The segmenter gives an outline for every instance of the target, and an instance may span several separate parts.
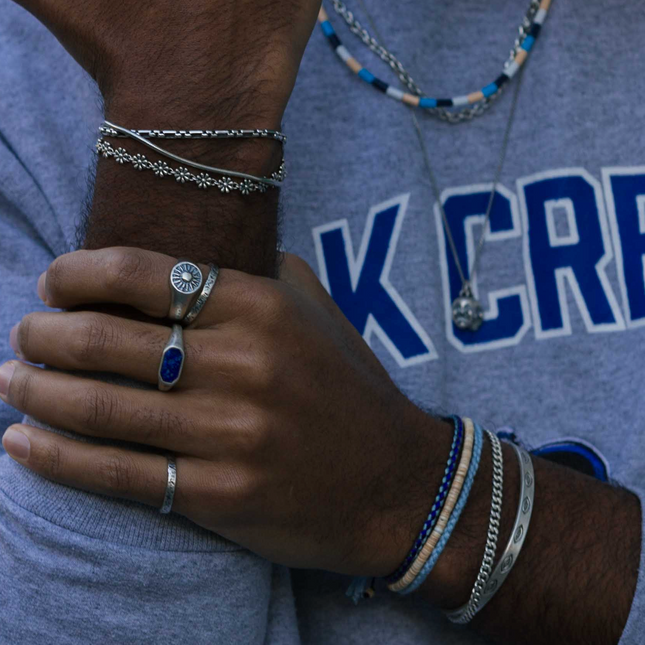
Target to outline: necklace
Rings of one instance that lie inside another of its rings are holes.
[[[382,45],[382,39],[371,36],[341,0],[331,0],[337,14],[343,17],[349,28],[366,46],[388,64],[410,91],[406,93],[391,86],[375,76],[358,62],[343,45],[330,22],[324,7],[321,7],[318,18],[321,28],[335,52],[346,65],[363,80],[385,94],[410,106],[422,108],[434,116],[453,123],[471,119],[484,113],[501,93],[508,81],[517,74],[526,60],[541,30],[542,25],[547,15],[551,0],[531,0],[526,14],[518,30],[519,34],[511,51],[511,56],[504,65],[502,73],[495,81],[484,86],[480,90],[451,98],[431,98],[424,93],[398,59]],[[456,107],[460,110],[446,110],[450,107]]]
[[[521,67],[528,54],[526,53],[513,74],[519,73],[505,130],[496,171],[486,211],[482,232],[477,244],[472,264],[467,277],[462,267],[441,197],[440,191],[435,177],[420,126],[416,114],[412,112],[413,124],[421,149],[425,166],[436,201],[438,205],[449,246],[462,283],[459,295],[452,304],[452,317],[455,325],[462,330],[477,331],[484,322],[483,308],[474,295],[472,288],[483,249],[487,229],[508,146],[520,91],[522,74]],[[377,53],[392,66],[403,69],[409,80],[414,83],[401,64],[379,41],[383,42],[363,0],[358,0],[361,7],[378,39],[373,38],[358,22],[360,33],[354,32],[369,47],[366,38],[380,48],[384,54]],[[542,0],[534,17],[539,20],[538,27],[540,27],[552,0]],[[343,52],[338,53],[339,48],[344,49],[338,37],[334,35],[338,45],[329,37],[328,30],[323,29],[340,57],[343,58]],[[523,42],[532,37],[534,42],[536,35],[528,35]],[[343,5],[344,9],[353,19],[353,14]],[[419,88],[415,85],[417,91],[421,92]],[[339,0],[333,0],[335,5]]]

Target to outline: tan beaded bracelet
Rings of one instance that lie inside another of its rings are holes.
[[[402,578],[387,586],[391,591],[400,592],[409,586],[414,580],[430,557],[440,538],[449,520],[460,494],[468,472],[473,451],[474,439],[474,425],[472,420],[468,418],[463,419],[465,432],[464,445],[458,468],[443,508],[435,527],[410,567]]]

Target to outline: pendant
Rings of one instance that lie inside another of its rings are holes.
[[[480,328],[484,320],[482,308],[480,304],[474,297],[469,283],[465,283],[458,297],[452,304],[452,317],[455,324],[459,329],[474,332]]]

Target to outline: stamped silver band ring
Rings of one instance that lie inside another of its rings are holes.
[[[194,322],[204,307],[217,281],[219,273],[219,269],[215,264],[210,264],[210,270],[201,293],[193,306],[182,321],[185,326],[189,325]]]
[[[176,488],[177,476],[176,464],[173,458],[169,456],[167,459],[167,481],[164,499],[163,503],[159,511],[162,514],[167,514],[171,512]]]
[[[169,339],[164,348],[161,359],[158,372],[158,389],[162,391],[168,391],[174,387],[181,377],[185,356],[183,340],[183,330],[180,324],[174,324]]]
[[[184,260],[180,260],[172,269],[170,274],[171,300],[168,317],[173,320],[178,321],[183,320],[196,294],[202,285],[203,279],[202,273],[198,266],[191,262]]]

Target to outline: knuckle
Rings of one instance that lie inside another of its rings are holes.
[[[46,277],[46,287],[48,299],[55,303],[65,292],[64,286],[68,275],[68,270],[67,261],[65,255],[55,259],[48,267]]]
[[[77,334],[75,332],[70,354],[77,365],[83,366],[95,363],[105,356],[107,352],[111,351],[118,346],[120,334],[118,327],[109,317],[98,314],[85,314]]]
[[[137,479],[137,468],[133,458],[124,454],[109,454],[98,459],[95,465],[98,478],[107,491],[118,496],[127,496],[132,494],[135,490]]]
[[[81,408],[84,427],[90,430],[99,431],[104,428],[113,424],[119,415],[117,397],[106,389],[98,387],[89,387],[85,391],[82,397]]]
[[[23,412],[28,412],[32,398],[33,380],[33,375],[25,370],[15,371],[10,386],[9,397],[12,405]]]
[[[266,392],[272,392],[278,387],[281,376],[281,366],[273,351],[255,349],[257,350],[249,357],[250,363],[250,374],[247,382],[253,391]]]
[[[228,512],[232,514],[237,514],[242,506],[248,509],[248,504],[257,500],[261,492],[259,482],[259,478],[255,472],[243,467],[237,466],[222,471],[217,483],[217,487],[221,504],[221,508],[224,513]]]
[[[269,320],[272,321],[283,319],[284,315],[288,312],[289,306],[289,300],[287,296],[282,290],[275,288],[265,289],[262,303],[265,314]]]
[[[133,412],[132,425],[138,429],[139,439],[145,445],[158,445],[181,444],[196,434],[194,424],[188,419],[182,415],[166,409],[138,408]]]
[[[33,334],[38,314],[34,313],[31,313],[24,316],[21,321],[17,331],[17,340],[20,351],[23,356],[28,357],[31,352],[30,339],[33,339]]]
[[[55,480],[61,479],[63,472],[63,456],[61,447],[55,442],[47,442],[43,447],[41,451],[38,452],[37,461],[40,470],[45,477]]]
[[[234,431],[234,438],[237,453],[248,455],[260,455],[266,448],[269,443],[272,432],[272,422],[270,414],[262,409],[251,413],[247,413],[244,423]]]
[[[146,256],[138,250],[127,248],[121,248],[117,249],[112,249],[106,260],[104,275],[105,282],[109,291],[119,293],[126,291],[130,291],[132,287],[147,279],[150,267],[149,262]]]

